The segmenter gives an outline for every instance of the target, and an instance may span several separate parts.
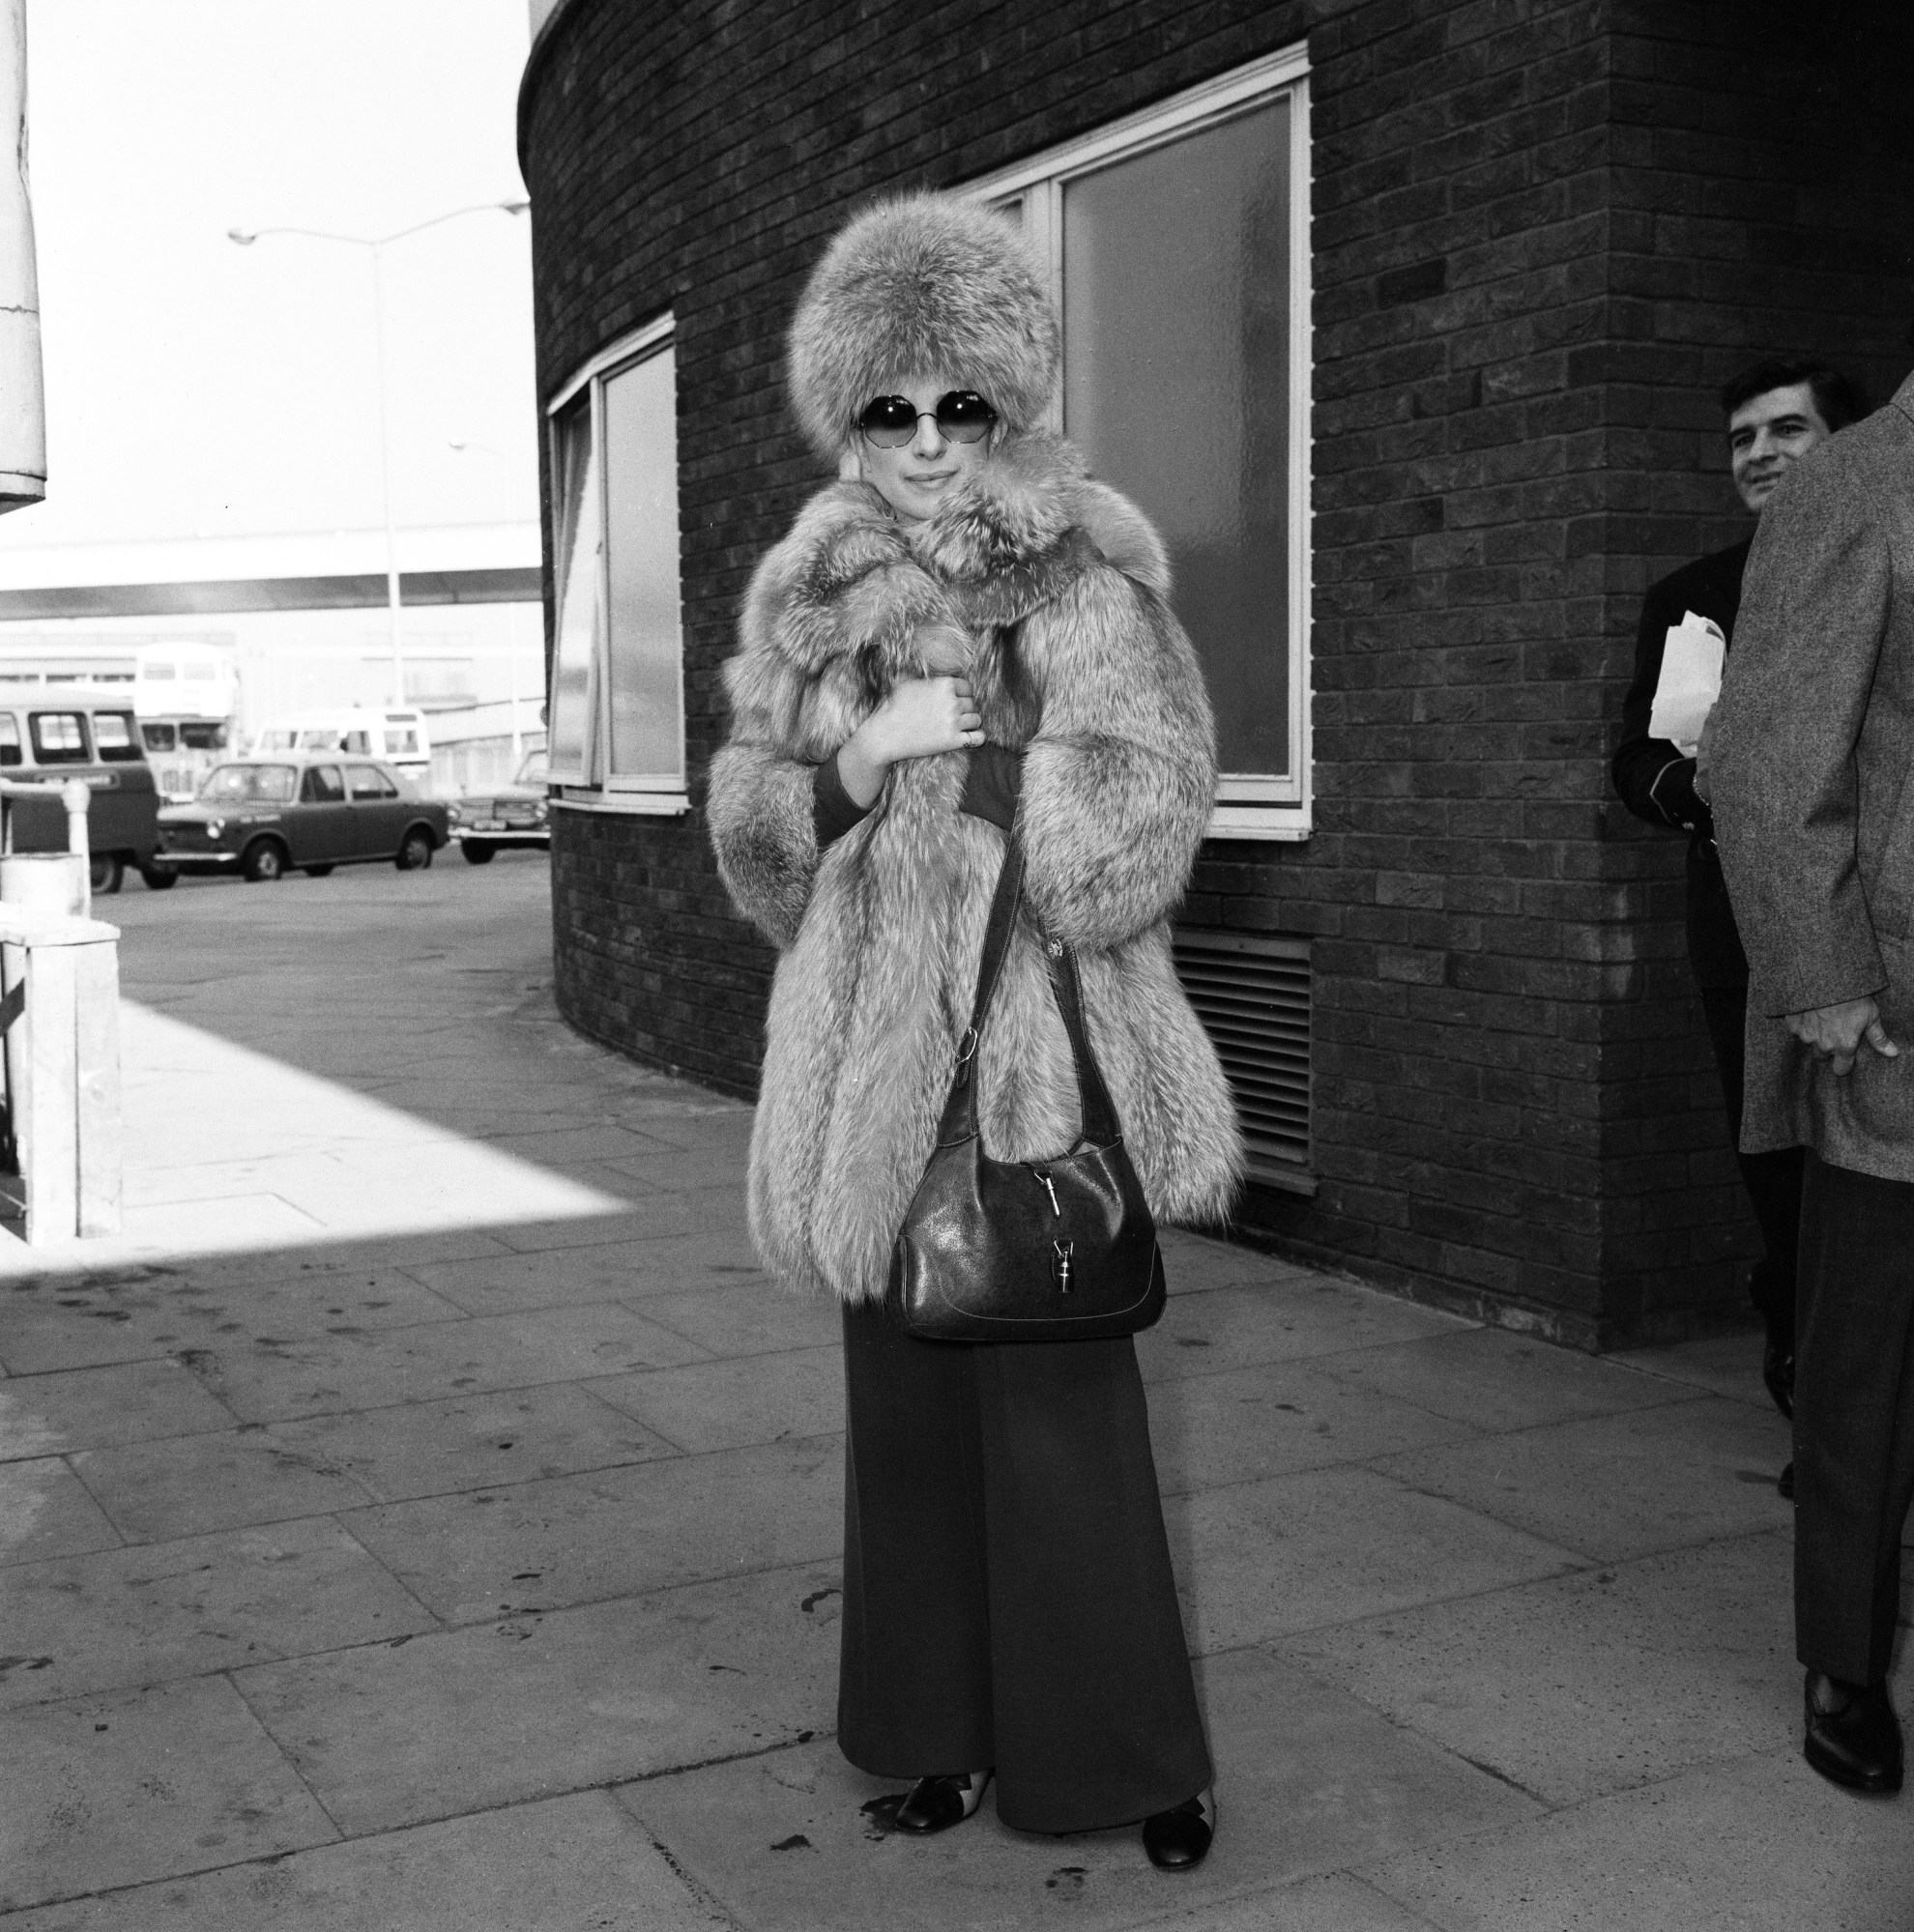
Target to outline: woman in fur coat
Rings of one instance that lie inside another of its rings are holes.
[[[734,724],[709,783],[711,836],[730,894],[779,949],[750,1168],[751,1227],[770,1270],[842,1301],[847,1372],[847,1514],[839,1745],[859,1769],[915,1784],[875,1806],[896,1830],[937,1831],[971,1816],[994,1770],[1000,1819],[1027,1831],[1065,1832],[1143,1820],[1150,1859],[1169,1869],[1199,1863],[1211,1840],[1210,1771],[1172,1575],[1132,1342],[924,1342],[891,1326],[882,1307],[893,1241],[929,1157],[974,990],[987,913],[1013,823],[1028,858],[1023,909],[976,1056],[982,1139],[995,1159],[1038,1162],[1067,1152],[1080,1135],[1078,1082],[1040,947],[1047,933],[1075,949],[1089,1036],[1154,1216],[1170,1223],[1219,1219],[1241,1168],[1235,1115],[1215,1054],[1174,978],[1168,929],[1212,804],[1213,727],[1199,666],[1168,605],[1165,552],[1146,520],[1040,427],[1057,382],[1058,324],[1022,242],[1000,216],[944,195],[882,203],[841,232],[812,276],[791,331],[789,379],[801,427],[839,475],[756,570],[727,676]]]

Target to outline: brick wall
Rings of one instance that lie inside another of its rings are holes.
[[[777,387],[781,331],[810,260],[857,196],[882,186],[962,182],[1309,35],[1316,149],[1315,836],[1305,846],[1208,848],[1186,908],[1191,921],[1314,936],[1316,1199],[1255,1193],[1243,1216],[1255,1233],[1407,1288],[1590,1343],[1689,1323],[1733,1305],[1732,1258],[1749,1246],[1679,944],[1679,851],[1608,802],[1606,768],[1640,590],[1657,574],[1737,534],[1708,389],[1753,352],[1811,345],[1860,365],[1881,390],[1905,363],[1910,194],[1880,46],[1789,24],[1801,9],[1661,0],[1315,0],[1315,4],[1053,4],[1038,18],[977,5],[768,4],[645,9],[577,0],[558,14],[527,77],[521,133],[535,207],[541,389],[667,305],[678,315],[689,771],[694,800],[724,723],[717,675],[747,571],[819,477],[794,434]],[[554,844],[560,1002],[584,1031],[735,1092],[751,1089],[770,958],[726,909],[697,810],[683,822],[560,815]]]

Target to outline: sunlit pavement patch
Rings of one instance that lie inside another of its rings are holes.
[[[508,1152],[132,1002],[122,1001],[125,1211],[119,1235],[29,1247],[13,1231],[0,1233],[0,1278],[80,1273],[132,1263],[461,1229],[629,1215],[630,1203]],[[355,1149],[357,1160],[339,1158],[341,1145]]]

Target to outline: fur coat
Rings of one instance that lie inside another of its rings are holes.
[[[901,677],[968,675],[990,740],[1026,751],[1017,822],[1028,858],[1025,908],[978,1050],[981,1135],[993,1158],[1039,1161],[1066,1152],[1081,1131],[1076,1078],[1030,911],[1077,951],[1089,1034],[1152,1211],[1160,1222],[1212,1222],[1224,1213],[1242,1167],[1234,1109],[1214,1052],[1173,972],[1169,923],[1207,822],[1214,784],[1214,731],[1199,664],[1165,600],[1169,572],[1160,539],[1131,504],[1091,480],[1063,443],[1015,438],[926,523],[902,524],[869,486],[845,481],[819,493],[755,572],[727,673],[732,732],[710,772],[709,816],[720,872],[735,902],[779,948],[750,1165],[750,1226],[768,1267],[782,1279],[858,1302],[883,1296],[892,1243],[929,1156],[974,992],[986,915],[1006,845],[1000,829],[958,810],[970,756],[963,750],[895,764],[872,812],[819,856],[813,822],[813,775]]]

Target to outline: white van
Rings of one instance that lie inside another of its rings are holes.
[[[429,794],[431,774],[430,741],[426,716],[421,710],[405,708],[376,709],[356,706],[345,710],[305,713],[273,723],[253,736],[250,749],[253,754],[303,751],[325,751],[370,756],[394,765],[412,781],[421,794]]]

